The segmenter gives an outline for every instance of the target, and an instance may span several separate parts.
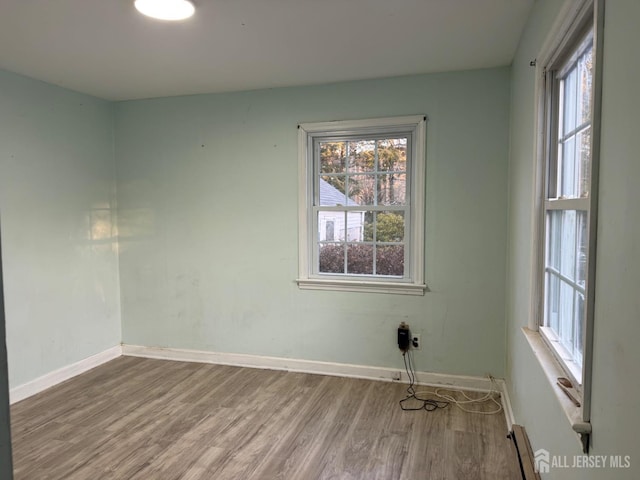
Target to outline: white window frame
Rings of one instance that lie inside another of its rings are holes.
[[[407,116],[358,120],[305,123],[298,126],[299,176],[299,274],[297,282],[301,289],[332,290],[419,295],[423,295],[427,287],[424,283],[425,168],[426,144],[426,127],[427,117],[423,115]],[[314,140],[325,137],[330,138],[354,135],[393,134],[411,132],[410,157],[407,162],[409,217],[406,222],[408,227],[405,247],[408,251],[405,268],[409,274],[402,278],[349,275],[334,276],[315,273],[313,267],[314,235],[313,231],[314,183]]]
[[[561,114],[560,97],[560,84],[577,65],[577,58],[581,56],[588,44],[592,45],[594,58],[596,52],[593,43],[594,33],[592,25],[584,25],[580,36],[568,48],[564,49],[559,57],[545,72],[545,120],[548,126],[545,130],[545,152],[544,156],[546,177],[543,208],[545,220],[543,225],[545,254],[543,258],[543,294],[539,300],[544,304],[538,320],[541,334],[565,369],[568,376],[576,387],[577,392],[582,394],[584,358],[579,359],[566,348],[560,335],[551,326],[546,326],[549,309],[544,306],[550,287],[545,278],[558,278],[559,285],[566,284],[574,293],[572,311],[576,308],[575,296],[581,294],[586,299],[588,286],[594,279],[587,277],[584,285],[579,285],[572,279],[561,274],[559,270],[549,265],[549,260],[552,240],[549,235],[550,226],[548,216],[552,212],[576,212],[576,221],[579,213],[585,214],[588,229],[595,220],[596,210],[591,208],[593,188],[593,176],[589,178],[589,197],[562,198],[557,191],[562,188],[559,184],[564,183],[564,179],[558,179],[558,166],[561,162],[559,152],[559,143],[563,140],[558,138],[559,124],[564,121]],[[582,130],[586,125],[593,132],[593,104],[591,104],[591,115],[587,122],[579,126],[577,130]],[[592,260],[590,236],[587,231],[586,245],[587,255],[587,263]],[[586,325],[586,309],[581,320],[583,332]],[[589,170],[593,166],[595,155],[591,155]],[[574,258],[573,263],[575,268],[579,259]],[[572,180],[576,178],[577,173],[573,172]],[[590,94],[593,103],[593,88]],[[578,236],[577,225],[574,234]],[[569,135],[571,139],[576,135]],[[573,326],[574,318],[570,322]]]
[[[538,337],[527,335],[534,352],[553,387],[576,433],[580,435],[584,452],[588,451],[590,433],[591,379],[594,319],[597,216],[601,117],[603,29],[604,23],[604,0],[576,0],[565,4],[552,31],[534,63],[536,67],[536,163],[534,193],[534,239],[532,279],[532,302],[528,330]],[[550,152],[557,147],[557,137],[551,115],[559,115],[550,98],[549,80],[553,80],[553,71],[566,64],[571,52],[579,48],[579,42],[590,27],[593,33],[593,76],[591,132],[591,170],[590,193],[588,199],[547,199],[548,165]],[[552,333],[544,327],[545,274],[546,254],[546,211],[562,208],[587,211],[587,244],[588,253],[585,292],[585,317],[583,327],[583,357],[581,370],[567,360],[568,356]],[[575,406],[555,383],[558,376],[571,378],[581,406]]]

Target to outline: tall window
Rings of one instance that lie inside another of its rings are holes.
[[[355,290],[371,290],[402,293],[424,293],[422,281],[424,211],[424,117],[403,117],[397,118],[300,125],[301,167],[301,199],[300,286],[304,288],[325,288]]]
[[[544,198],[544,265],[543,308],[540,330],[578,388],[583,382],[587,311],[587,290],[589,282],[589,264],[592,254],[590,247],[590,224],[593,220],[592,190],[593,184],[592,172],[594,159],[593,151],[594,95],[594,40],[593,29],[583,31],[546,72],[547,165]]]

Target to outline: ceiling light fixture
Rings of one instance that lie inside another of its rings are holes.
[[[135,0],[135,8],[141,13],[147,16],[158,19],[172,21],[183,20],[192,16],[195,10],[194,4],[188,0]]]

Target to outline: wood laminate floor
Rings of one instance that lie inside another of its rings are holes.
[[[468,414],[453,406],[432,412],[403,412],[397,402],[403,397],[407,385],[325,376],[192,363],[121,357],[11,407],[15,480],[74,480],[138,479],[143,480],[232,480],[399,479],[496,480],[521,479],[513,444],[507,439],[504,415]]]

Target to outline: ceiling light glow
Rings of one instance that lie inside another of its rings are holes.
[[[141,13],[145,15],[156,19],[173,21],[186,19],[192,16],[195,10],[194,4],[188,0],[135,0],[135,8]]]

